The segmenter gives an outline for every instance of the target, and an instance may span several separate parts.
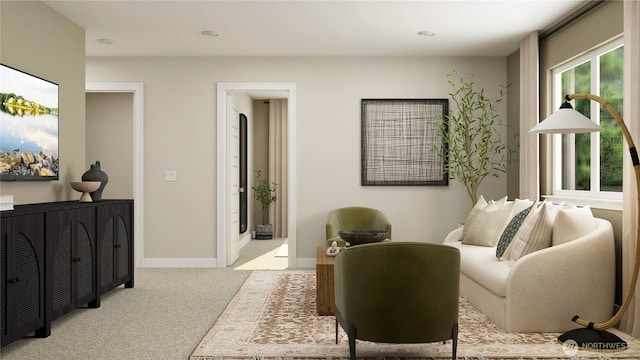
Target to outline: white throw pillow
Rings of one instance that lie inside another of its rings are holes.
[[[505,196],[501,198],[500,199],[495,201],[496,205],[499,207],[505,206],[508,202],[508,198],[509,197]]]
[[[511,241],[507,247],[503,254],[499,259],[501,261],[511,260],[510,259],[511,257],[511,253],[514,245],[514,241]]]
[[[466,219],[464,225],[460,240],[461,241],[463,240],[467,233],[470,225],[473,221],[479,212],[480,213],[488,204],[487,202],[481,194],[479,199],[478,199],[476,203],[471,210]]]
[[[534,202],[528,199],[518,199],[516,198],[513,202],[515,203],[512,215],[512,217],[518,214],[522,211],[530,207]]]
[[[551,240],[553,225],[553,217],[551,211],[547,209],[546,201],[540,208],[534,207],[530,213],[531,217],[528,216],[522,226],[520,231],[513,240],[514,244],[511,250],[511,260],[515,261],[528,254],[551,246]]]
[[[464,244],[486,246],[492,247],[496,245],[511,216],[512,211],[515,204],[512,202],[500,207],[495,202],[491,201],[475,218],[469,227],[468,231],[462,241]]]
[[[568,209],[564,208],[559,209],[554,222],[552,236],[552,244],[553,246],[565,243],[576,239],[594,230],[596,226],[593,215],[589,206]]]

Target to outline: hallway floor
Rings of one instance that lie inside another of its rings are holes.
[[[286,255],[287,239],[281,239],[263,240],[252,240],[246,245],[240,249],[240,257],[231,267],[236,270],[285,270],[288,266],[288,258]]]

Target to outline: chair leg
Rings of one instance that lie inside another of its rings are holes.
[[[335,318],[335,343],[338,344],[338,334],[339,336],[338,322],[337,315]]]
[[[348,338],[349,342],[350,360],[356,360],[356,330],[354,325],[350,324],[349,323],[348,328]]]
[[[458,333],[458,325],[459,324],[455,323],[452,328],[452,360],[457,360],[457,351]]]

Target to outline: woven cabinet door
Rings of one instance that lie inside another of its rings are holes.
[[[7,344],[32,332],[43,328],[45,319],[44,306],[44,221],[42,213],[22,216],[3,217],[1,226],[2,230],[0,238],[0,251],[2,291],[0,295],[1,302],[2,346]]]
[[[96,299],[96,290],[94,270],[95,262],[95,207],[73,207],[65,210],[47,212],[47,277],[47,300],[48,316],[50,320],[54,320],[76,308],[88,303]]]
[[[124,201],[121,203],[103,206],[97,208],[97,227],[98,237],[97,241],[99,265],[98,273],[99,277],[99,295],[104,293],[124,283],[126,287],[133,287],[132,278],[133,278],[132,245],[132,202],[128,201]]]

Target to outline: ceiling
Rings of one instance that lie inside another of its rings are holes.
[[[86,56],[505,56],[518,49],[520,40],[531,31],[546,29],[576,9],[589,2],[588,0],[465,0],[381,1],[306,1],[300,0],[278,1],[218,1],[214,0],[184,1],[147,0],[133,1],[100,0],[52,1],[42,1],[64,16],[86,29]],[[418,36],[420,31],[431,31],[436,36]],[[202,35],[203,30],[214,32],[217,36]]]

